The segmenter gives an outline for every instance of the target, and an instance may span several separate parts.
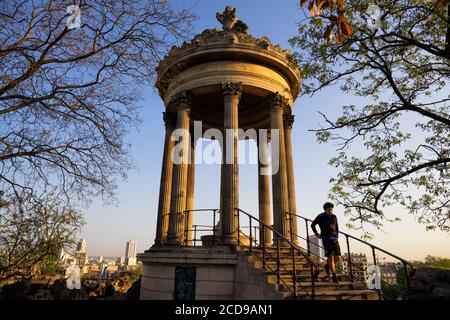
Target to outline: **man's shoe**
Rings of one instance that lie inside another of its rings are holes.
[[[332,274],[333,282],[337,284],[338,282],[338,281],[337,277],[335,273]]]
[[[327,264],[325,264],[324,268],[326,272],[326,273],[329,277],[330,275],[329,265]]]

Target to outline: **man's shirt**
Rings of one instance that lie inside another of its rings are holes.
[[[312,229],[317,237],[319,233],[317,232],[316,225],[319,225],[320,229],[320,236],[325,239],[333,240],[337,240],[339,231],[337,217],[333,214],[330,215],[325,212],[323,212],[316,217],[311,225]]]

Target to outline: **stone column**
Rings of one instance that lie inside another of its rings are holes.
[[[189,155],[190,161],[188,165],[187,191],[186,204],[186,210],[194,210],[194,200],[195,168],[195,141],[192,136],[192,142],[190,148]],[[188,232],[187,237],[188,235],[188,239],[187,245],[193,245],[192,238],[193,232],[191,231],[193,227],[193,222],[194,212],[190,211],[187,214],[188,219],[187,224]]]
[[[171,138],[172,133],[174,129],[174,125],[175,119],[174,115],[164,111],[163,116],[165,127],[165,136],[161,175],[159,197],[157,221],[157,227],[156,232],[155,245],[160,245],[166,240],[168,229],[170,205],[172,184],[173,163],[172,159],[172,155],[174,143]]]
[[[224,99],[224,115],[225,147],[222,151],[223,155],[223,159],[221,175],[221,228],[221,242],[225,244],[236,244],[237,236],[237,217],[238,199],[238,106],[242,90],[242,83],[222,83],[221,88]]]
[[[258,187],[259,209],[259,220],[265,224],[265,225],[271,226],[270,211],[270,167],[268,163],[268,143],[270,139],[269,132],[261,134],[260,132],[258,142]],[[260,244],[263,245],[263,239],[266,246],[270,246],[272,242],[272,232],[268,229],[264,229],[264,233],[261,225],[259,234],[260,238]]]
[[[189,115],[192,103],[192,96],[187,92],[182,92],[173,97],[173,102],[176,106],[177,112],[176,136],[180,137],[178,144],[174,149],[174,160],[171,199],[169,222],[169,228],[167,240],[167,244],[172,245],[181,245],[185,228],[184,213],[186,206],[188,166],[190,145],[189,122]]]
[[[292,127],[294,122],[294,115],[285,115],[284,119],[285,131],[286,164],[287,172],[288,187],[289,201],[289,212],[293,214],[297,214],[296,207],[296,201],[295,182],[292,147],[291,136]],[[290,227],[295,235],[298,235],[297,221],[297,217],[291,214]],[[294,243],[298,244],[299,240],[297,236],[293,236]]]
[[[289,239],[289,228],[287,216],[287,212],[289,211],[288,188],[286,165],[285,143],[283,118],[284,108],[288,107],[287,99],[278,93],[274,93],[270,101],[270,114],[271,134],[272,166],[274,165],[274,161],[278,161],[278,170],[273,173],[272,180],[273,206],[274,224],[274,228],[284,236]]]

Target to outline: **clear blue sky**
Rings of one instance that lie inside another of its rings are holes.
[[[164,128],[162,119],[163,103],[153,88],[146,88],[146,97],[140,113],[143,122],[139,131],[130,133],[126,140],[131,144],[132,156],[139,169],[130,173],[127,181],[120,181],[118,191],[118,206],[105,205],[98,199],[86,212],[85,218],[87,223],[78,237],[87,238],[89,255],[124,256],[126,240],[137,240],[138,253],[150,247],[154,239],[164,134]],[[340,93],[337,88],[330,88],[312,98],[302,97],[297,100],[294,106],[295,121],[292,135],[293,142],[298,213],[311,218],[320,212],[329,190],[329,180],[336,172],[326,164],[334,152],[333,145],[317,144],[314,133],[307,130],[317,128],[321,123],[321,118],[317,112],[319,110],[331,116],[338,116],[341,105],[359,102],[356,98]],[[238,17],[248,24],[251,34],[259,37],[268,36],[273,43],[278,43],[284,48],[289,48],[288,39],[297,33],[296,24],[304,15],[297,5],[299,1],[240,0],[230,1],[212,0],[171,0],[173,6],[192,6],[199,19],[195,24],[195,32],[199,33],[206,28],[221,27],[215,18],[215,12],[222,12],[227,4],[236,7]],[[449,235],[442,232],[428,232],[405,212],[398,208],[392,208],[386,212],[401,218],[402,222],[385,226],[384,232],[375,232],[375,238],[372,242],[408,259],[423,259],[427,254],[450,257]],[[219,195],[220,167],[216,165],[197,165],[195,183],[195,208],[219,208]],[[257,215],[257,167],[253,165],[242,165],[240,169],[240,207]],[[346,230],[345,224],[349,219],[343,215],[343,208],[337,207],[335,212],[340,220],[341,229]],[[365,252],[362,248],[355,246],[355,251]],[[350,232],[359,235],[354,230]]]

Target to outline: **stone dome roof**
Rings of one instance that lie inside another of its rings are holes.
[[[206,29],[202,33],[197,35],[189,42],[185,42],[180,46],[173,46],[170,51],[159,64],[156,69],[157,73],[157,79],[155,85],[158,90],[161,97],[165,101],[167,90],[171,81],[177,74],[190,67],[207,62],[223,60],[232,61],[247,61],[269,67],[278,71],[287,79],[290,84],[290,94],[295,99],[298,95],[300,91],[300,70],[290,50],[284,50],[278,45],[273,45],[270,40],[266,37],[257,38],[249,33],[247,25],[236,17],[236,9],[228,5],[223,13],[217,13],[216,18],[222,25],[222,29]]]

